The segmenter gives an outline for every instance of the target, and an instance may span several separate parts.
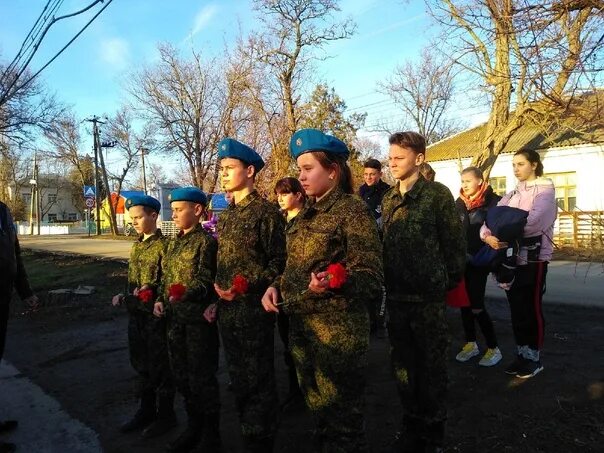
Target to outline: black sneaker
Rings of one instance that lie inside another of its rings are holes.
[[[525,359],[524,362],[516,374],[517,378],[526,379],[533,377],[543,370],[544,368],[540,361],[534,361]]]
[[[515,360],[506,367],[505,372],[506,374],[513,375],[517,375],[517,374],[527,359],[526,359],[519,354],[518,354]]]

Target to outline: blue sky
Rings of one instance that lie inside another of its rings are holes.
[[[210,55],[219,53],[236,38],[239,29],[248,32],[258,27],[249,0],[198,1],[186,0],[165,1],[155,0],[114,0],[95,22],[50,66],[42,74],[42,79],[60,100],[73,106],[79,117],[114,113],[125,99],[123,83],[127,73],[141,65],[152,62],[156,55],[156,45],[160,42],[171,42],[186,52],[192,46]],[[345,0],[340,2],[343,17],[351,16],[357,24],[357,32],[353,38],[329,44],[324,51],[330,58],[318,63],[316,78],[335,88],[337,93],[346,101],[351,112],[368,112],[367,126],[375,125],[383,117],[397,118],[401,116],[383,96],[376,92],[376,83],[388,76],[397,64],[408,58],[416,58],[435,30],[422,0]],[[12,59],[47,0],[15,0],[0,3],[0,58],[5,61]],[[43,64],[75,34],[93,14],[87,14],[62,21],[53,26],[31,66],[34,71]],[[67,14],[88,5],[91,0],[64,0],[58,14]],[[384,140],[379,135],[366,131],[373,139]]]

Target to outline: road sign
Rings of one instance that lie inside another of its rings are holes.
[[[95,197],[95,187],[93,186],[84,186],[84,196],[87,197]]]
[[[86,207],[90,208],[94,207],[95,203],[95,202],[94,198],[87,197],[85,201]]]

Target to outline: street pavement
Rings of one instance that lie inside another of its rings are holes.
[[[2,361],[0,368],[0,385],[2,395],[0,399],[2,415],[19,421],[19,425],[16,430],[2,435],[0,441],[18,444],[18,451],[27,452],[66,453],[92,453],[103,452],[96,432],[78,420],[69,416],[61,407],[60,403],[46,393],[7,361]]]
[[[589,262],[555,261],[549,264],[546,293],[544,297],[544,304],[549,303],[604,307],[604,262]],[[122,240],[98,239],[79,236],[64,236],[19,236],[22,248],[60,253],[70,253],[101,257],[106,259],[127,260],[133,242]],[[486,293],[488,298],[505,299],[505,292],[496,286],[493,280],[489,278]]]

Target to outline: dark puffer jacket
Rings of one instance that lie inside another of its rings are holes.
[[[459,196],[456,201],[456,207],[461,219],[466,236],[467,244],[467,254],[474,255],[481,249],[484,244],[480,237],[480,227],[484,224],[489,208],[496,206],[501,197],[494,193],[490,185],[488,186],[484,195],[484,204],[468,211],[464,200]]]

